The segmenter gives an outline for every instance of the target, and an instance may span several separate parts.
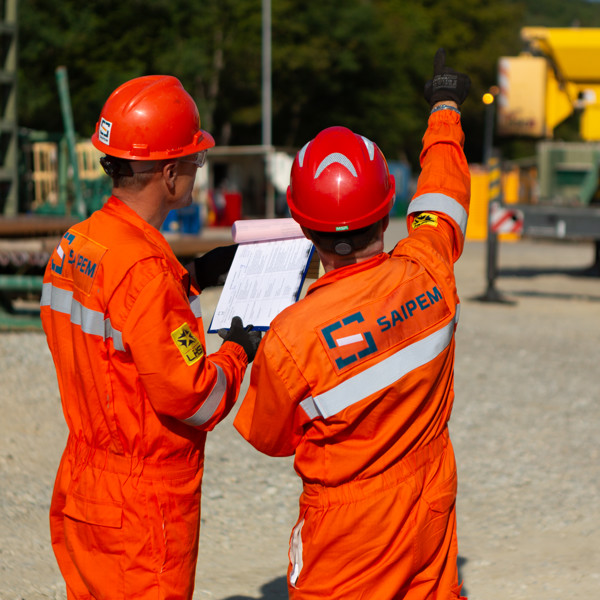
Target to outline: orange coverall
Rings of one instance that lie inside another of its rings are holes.
[[[253,365],[250,386],[233,424],[254,447],[270,456],[295,456],[295,468],[303,481],[299,519],[291,535],[288,586],[291,599],[387,599],[436,600],[459,599],[455,505],[457,480],[455,462],[447,428],[453,402],[454,335],[459,306],[452,266],[462,252],[470,198],[470,174],[462,148],[464,141],[459,114],[444,109],[430,116],[421,157],[422,172],[408,212],[408,237],[398,243],[391,253],[382,253],[363,262],[329,271],[310,287],[306,297],[277,316],[262,341]]]
[[[201,485],[206,434],[230,411],[237,397],[248,359],[240,345],[226,341],[218,352],[206,357],[198,291],[189,288],[189,278],[162,235],[114,196],[88,219],[70,228],[51,257],[45,273],[41,305],[42,322],[56,369],[64,415],[69,429],[67,445],[59,467],[50,510],[51,539],[58,563],[66,582],[69,599],[188,599],[192,597],[199,536]]]

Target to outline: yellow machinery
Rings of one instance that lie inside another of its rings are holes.
[[[537,193],[533,197],[520,199],[518,208],[524,215],[523,234],[543,237],[588,239],[596,241],[596,263],[594,268],[600,272],[600,28],[559,28],[527,27],[520,30],[525,50],[517,57],[500,57],[498,65],[498,93],[496,97],[497,131],[498,136],[532,137],[538,139],[535,167],[537,171]],[[559,141],[554,139],[555,128],[576,112],[579,117],[580,142]]]
[[[537,148],[538,196],[535,200],[541,203],[567,205],[589,205],[599,200],[598,185],[600,177],[600,28],[558,28],[526,27],[520,32],[526,48],[518,57],[501,57],[498,64],[497,135],[533,137],[541,140]],[[580,142],[558,142],[553,139],[556,127],[576,112],[579,113]]]
[[[600,28],[560,28],[526,27],[521,30],[521,37],[527,48],[519,57],[502,57],[499,62],[498,131],[499,135],[518,135],[551,138],[556,127],[577,110],[581,110],[580,133],[583,141],[600,141]]]
[[[498,83],[495,95],[497,136],[538,138],[536,157],[521,162],[521,180],[525,183],[535,181],[535,185],[521,185],[518,202],[502,207],[500,202],[489,204],[487,235],[487,290],[480,299],[486,301],[504,301],[494,284],[497,275],[498,239],[494,226],[492,207],[518,220],[522,235],[533,237],[590,240],[595,242],[595,263],[586,271],[591,275],[600,275],[600,28],[561,28],[527,27],[520,31],[525,50],[517,57],[500,57],[498,64]],[[555,130],[562,122],[578,112],[580,141],[575,142],[554,140]],[[490,170],[491,136],[486,136],[486,163]],[[486,131],[490,131],[492,122],[486,119]],[[485,115],[494,114],[489,109]]]

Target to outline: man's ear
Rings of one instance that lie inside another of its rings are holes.
[[[173,192],[175,188],[175,181],[177,177],[177,169],[176,162],[168,162],[162,167],[162,172],[163,178],[166,184],[169,191]]]
[[[382,219],[382,232],[384,232],[387,230],[390,220],[389,214]]]
[[[311,235],[311,231],[303,226],[301,226],[301,229],[304,235],[308,240],[313,241],[314,241]]]

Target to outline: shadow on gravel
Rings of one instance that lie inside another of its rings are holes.
[[[461,595],[467,597],[468,597],[468,593],[466,584],[464,582],[464,577],[462,573],[462,569],[468,561],[465,557],[458,556],[457,560],[458,576],[458,581],[463,584],[461,590]]]
[[[270,582],[267,583],[261,587],[261,592],[262,594],[258,600],[288,600],[287,584],[286,577],[280,577]],[[250,597],[250,596],[235,595],[222,599],[225,600],[256,600],[254,596]]]
[[[578,293],[570,293],[542,292],[530,290],[530,291],[522,290],[524,291],[517,291],[513,290],[508,294],[511,296],[517,296],[533,298],[537,297],[542,298],[561,300],[576,300],[590,302],[600,302],[600,296]]]
[[[520,278],[518,277],[528,278],[546,275],[560,275],[578,278],[596,278],[600,277],[600,272],[597,267],[579,268],[540,267],[519,267],[515,268],[507,267],[500,267],[498,273],[500,277],[511,277]]]
[[[569,277],[575,280],[584,278],[589,279],[596,279],[600,284],[600,272],[596,269],[555,268],[551,267],[520,267],[516,268],[501,268],[489,290],[482,295],[470,298],[474,301],[485,301],[493,303],[512,304],[517,304],[513,297],[535,297],[559,300],[578,300],[590,302],[600,302],[600,295],[583,293],[572,291],[556,292],[532,290],[512,290],[505,294],[502,290],[502,278],[527,279],[532,279],[538,276],[556,275]]]

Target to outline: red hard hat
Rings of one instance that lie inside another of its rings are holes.
[[[196,104],[176,77],[162,75],[155,75],[136,78],[121,85],[110,95],[103,108],[94,134],[91,139],[94,146],[107,155],[130,160],[155,160],[175,158],[192,154],[214,146],[214,139],[209,133],[200,129],[200,120]]]
[[[387,163],[382,153],[374,143],[344,127],[335,126],[325,129],[303,147],[297,155],[292,166],[290,186],[287,191],[287,200],[292,216],[300,225],[316,231],[337,231],[354,230],[373,224],[388,214],[393,206],[395,191],[394,177],[390,175]]]

